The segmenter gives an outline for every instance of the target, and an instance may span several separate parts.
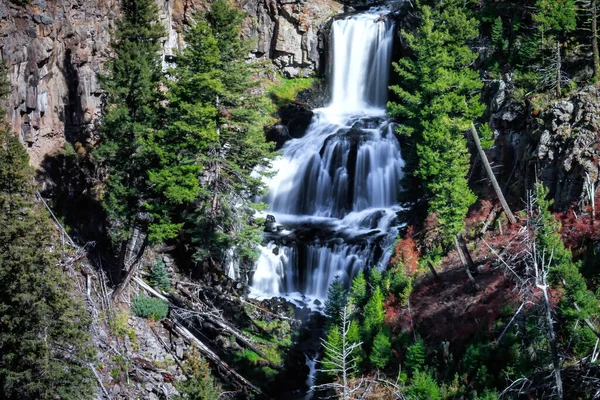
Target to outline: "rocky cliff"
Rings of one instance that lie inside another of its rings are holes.
[[[597,87],[591,86],[584,88],[562,100],[546,101],[539,99],[524,99],[520,101],[515,99],[511,76],[507,75],[501,80],[494,81],[487,87],[484,98],[488,106],[489,125],[496,135],[495,145],[490,152],[491,159],[495,164],[509,194],[517,202],[525,197],[525,188],[531,188],[535,181],[539,180],[549,187],[551,196],[555,199],[555,211],[564,210],[575,202],[582,201],[586,196],[585,181],[598,182],[600,169],[600,93]]]
[[[95,129],[102,112],[103,93],[98,78],[107,59],[111,58],[110,33],[119,14],[119,0],[32,0],[25,8],[5,0],[0,3],[0,52],[2,60],[7,67],[13,91],[6,107],[13,128],[28,146],[32,164],[39,165],[45,156],[63,148],[65,142],[91,144],[96,140]],[[319,40],[319,31],[326,20],[342,10],[342,5],[332,0],[320,0],[308,2],[277,0],[237,0],[237,4],[248,13],[243,32],[256,43],[253,53],[248,56],[260,59],[268,58],[285,75],[291,77],[312,74],[320,69],[322,44]],[[169,29],[164,44],[165,68],[176,51],[184,46],[181,31],[196,10],[204,10],[207,0],[157,0],[161,14],[161,21]]]

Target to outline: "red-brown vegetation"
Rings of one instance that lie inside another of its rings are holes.
[[[562,238],[566,246],[572,249],[576,250],[584,248],[587,241],[600,241],[600,225],[597,213],[598,205],[596,206],[596,210],[592,210],[592,206],[589,205],[580,210],[575,203],[570,209],[564,212],[555,214],[556,217],[560,222],[562,226],[561,231]],[[598,191],[595,200],[595,204],[600,204],[600,191]]]
[[[390,261],[390,265],[394,267],[400,264],[404,267],[407,275],[411,275],[417,272],[419,254],[416,242],[413,237],[414,235],[414,226],[409,226],[403,238],[396,243],[395,253]]]

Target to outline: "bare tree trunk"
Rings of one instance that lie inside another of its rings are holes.
[[[557,97],[560,97],[561,93],[561,69],[562,67],[561,62],[560,41],[561,40],[557,40],[556,43],[556,91]]]
[[[135,259],[130,266],[126,276],[125,277],[115,290],[112,295],[113,301],[117,302],[125,289],[137,271],[138,266],[141,259],[144,253],[147,244],[145,240],[140,249]]]
[[[431,261],[429,261],[428,259],[427,264],[433,276],[436,281],[441,282],[441,280],[434,267]]]
[[[511,224],[516,224],[516,219],[514,215],[510,209],[506,200],[498,183],[485,153],[483,149],[476,129],[473,123],[471,123],[471,132],[473,139],[475,143],[480,156],[480,158],[484,165],[488,177],[491,182],[495,192],[508,219]]]
[[[475,280],[472,273],[472,267],[474,271],[474,264],[471,266],[467,260],[467,259],[460,244],[459,243],[459,235],[454,236],[455,245],[456,249],[462,264],[464,266],[469,279],[477,290],[479,289],[479,286]],[[471,263],[473,263],[472,261],[471,259]],[[470,259],[470,254],[469,257]]]
[[[597,26],[597,11],[596,0],[591,0],[592,24],[591,22],[592,37],[593,64],[594,78],[599,78],[600,59],[600,55],[598,45],[598,40],[597,35],[598,37]]]
[[[557,395],[559,400],[563,400],[563,390],[561,374],[560,369],[560,360],[557,347],[556,339],[554,331],[550,304],[547,290],[547,286],[545,285],[539,286],[542,290],[544,295],[544,299],[546,314],[546,318],[548,326],[548,337],[550,344],[553,362],[556,385]]]

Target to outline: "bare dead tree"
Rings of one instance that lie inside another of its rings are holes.
[[[496,179],[486,154],[482,146],[476,129],[473,123],[471,123],[470,129],[472,137],[475,143],[481,160],[484,165],[488,178],[492,184],[494,190],[508,219],[511,224],[516,224],[516,219],[509,206]]]
[[[334,374],[338,377],[338,381],[319,385],[312,386],[311,391],[333,390],[340,395],[343,400],[347,400],[351,399],[352,394],[358,391],[366,381],[362,378],[357,384],[351,385],[349,381],[351,376],[357,371],[357,362],[356,351],[362,344],[362,342],[357,342],[351,343],[348,339],[348,333],[350,329],[350,322],[351,310],[350,306],[346,306],[340,313],[341,319],[341,325],[339,328],[341,339],[341,347],[338,347],[322,338],[322,344],[328,357],[327,363],[330,366],[324,369],[319,369],[320,372],[325,372],[330,374]]]

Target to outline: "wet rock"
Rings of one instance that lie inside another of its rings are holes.
[[[276,150],[280,149],[288,140],[292,139],[286,126],[282,124],[276,124],[269,129],[266,133],[266,137],[267,141],[274,142],[276,145]]]

